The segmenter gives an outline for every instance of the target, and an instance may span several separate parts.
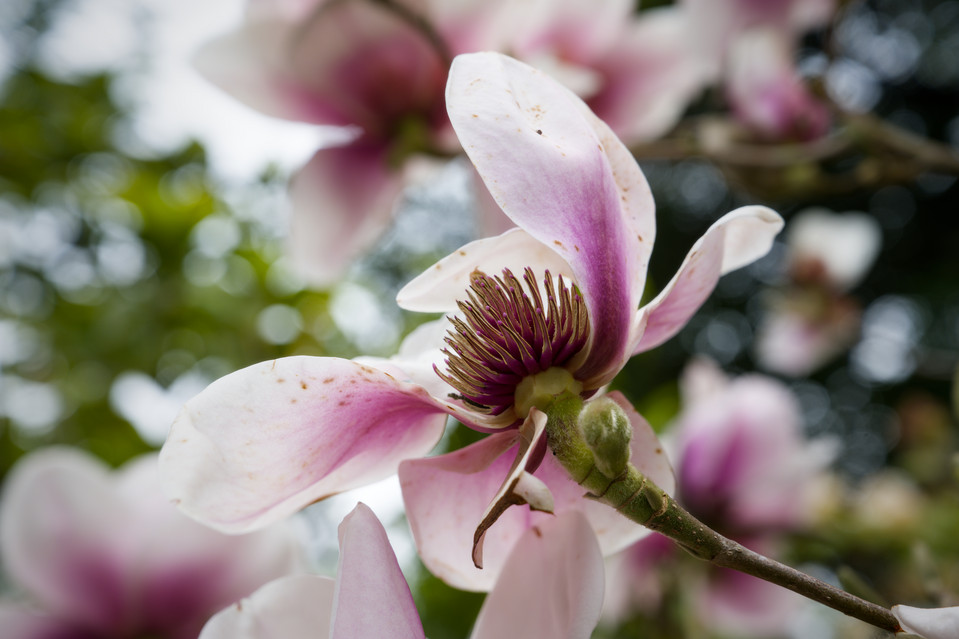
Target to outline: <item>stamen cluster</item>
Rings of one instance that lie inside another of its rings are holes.
[[[567,286],[561,275],[555,285],[548,270],[544,276],[545,304],[531,268],[526,268],[523,277],[525,288],[509,269],[504,269],[502,276],[491,277],[477,270],[472,273],[468,300],[457,302],[463,316],[449,318],[453,326],[446,337],[447,375],[436,368],[436,373],[459,392],[458,396],[479,412],[499,416],[513,405],[516,388],[523,379],[554,367],[564,367],[585,347],[589,336],[589,319],[585,303],[577,287]]]

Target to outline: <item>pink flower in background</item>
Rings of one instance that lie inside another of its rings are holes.
[[[823,136],[829,129],[830,115],[825,104],[816,99],[804,85],[795,67],[795,50],[775,29],[761,28],[745,32],[731,46],[728,74],[725,85],[727,98],[737,119],[760,138],[774,140],[790,140],[809,141]]]
[[[411,157],[422,151],[452,152],[458,149],[445,112],[443,94],[450,57],[461,51],[493,46],[489,20],[496,15],[496,2],[441,3],[403,2],[381,3],[370,0],[279,2],[271,0],[252,0],[249,6],[247,22],[238,30],[208,44],[196,57],[197,68],[210,80],[245,103],[267,115],[314,124],[348,127],[329,148],[320,149],[292,181],[291,194],[293,209],[290,238],[293,257],[315,283],[327,285],[336,280],[350,262],[370,246],[389,223],[394,204],[405,183]],[[425,20],[435,31],[433,40],[420,26]]]
[[[516,16],[510,21],[509,50],[513,56],[549,74],[583,98],[594,113],[608,125],[619,138],[629,145],[659,137],[675,125],[690,100],[703,88],[705,77],[702,60],[689,45],[686,21],[680,11],[674,8],[650,10],[639,15],[635,13],[636,0],[610,0],[598,3],[593,0],[535,0],[517,5]]]
[[[246,536],[227,537],[186,518],[166,501],[159,490],[155,455],[138,458],[116,472],[79,450],[54,448],[35,451],[16,465],[7,480],[0,516],[0,551],[9,580],[24,589],[24,601],[6,600],[0,608],[0,623],[4,636],[20,639],[60,637],[161,637],[173,639],[194,639],[205,621],[219,609],[270,580],[294,572],[301,562],[298,545],[288,529],[273,529]]]
[[[678,478],[678,499],[698,518],[729,535],[761,535],[800,528],[809,523],[813,502],[813,481],[835,457],[835,442],[828,439],[807,441],[802,432],[802,417],[797,401],[788,388],[775,379],[757,375],[748,375],[729,380],[710,360],[694,360],[683,373],[684,409],[670,429]]]
[[[836,0],[681,0],[680,5],[687,16],[690,26],[691,45],[699,50],[707,64],[711,64],[713,76],[719,76],[731,46],[746,32],[753,29],[772,29],[785,39],[791,49],[805,32],[825,26],[829,22],[836,10]]]
[[[835,11],[836,0],[682,0],[679,6],[686,23],[687,41],[698,57],[707,82],[721,82],[734,117],[753,135],[763,141],[795,140],[809,141],[820,137],[829,131],[830,115],[825,104],[815,98],[804,84],[796,68],[797,46],[804,32],[827,25]],[[730,134],[717,129],[710,135],[725,138]]]
[[[426,156],[459,152],[444,107],[444,89],[449,62],[455,54],[483,50],[508,50],[553,73],[588,100],[588,104],[629,144],[660,136],[674,124],[704,81],[701,60],[687,45],[686,23],[676,10],[651,11],[636,19],[631,0],[616,0],[597,4],[586,0],[537,0],[532,2],[411,0],[382,3],[371,0],[308,1],[250,0],[246,23],[238,30],[208,44],[195,59],[199,69],[211,81],[255,109],[272,116],[314,124],[347,127],[301,169],[291,184],[292,212],[290,239],[293,258],[315,284],[327,285],[337,280],[350,262],[371,247],[389,223],[400,192]],[[478,182],[479,225],[484,234],[499,233],[511,225]]]
[[[788,281],[781,291],[770,291],[767,296],[766,312],[757,330],[755,345],[757,360],[762,367],[770,371],[796,377],[806,376],[845,351],[854,344],[859,334],[861,309],[859,303],[847,293],[862,280],[878,256],[882,241],[881,230],[876,220],[867,214],[850,212],[838,214],[822,209],[808,209],[797,214],[790,222],[786,240],[786,265]]]
[[[545,452],[545,415],[535,408],[538,399],[570,390],[589,400],[611,381],[632,355],[653,348],[675,335],[708,296],[721,275],[765,254],[782,224],[778,215],[765,207],[744,207],[718,220],[694,246],[675,277],[657,298],[639,308],[655,231],[654,204],[641,170],[620,141],[574,94],[540,72],[505,56],[488,53],[459,56],[451,68],[447,99],[451,120],[463,145],[499,206],[519,227],[500,236],[471,243],[433,266],[399,292],[400,305],[412,310],[454,313],[413,333],[394,360],[348,360],[301,356],[261,363],[221,379],[184,406],[160,455],[167,490],[186,512],[222,530],[244,531],[275,521],[324,496],[366,484],[399,470],[407,511],[422,559],[437,575],[458,588],[491,589],[518,537],[548,516],[509,504],[526,503],[535,511],[582,510],[590,518],[605,553],[618,550],[646,532],[605,506],[582,498],[581,490]],[[632,463],[669,491],[672,473],[650,427],[618,392],[611,395],[633,422]],[[473,445],[448,455],[422,460],[442,434],[447,414],[490,436]],[[484,532],[500,517],[484,543]]]
[[[200,639],[378,639],[382,638],[417,639],[425,636],[409,590],[383,528],[370,509],[361,503],[344,520],[339,528],[340,560],[336,580],[317,576],[286,577],[266,585],[250,597],[216,615],[203,630]],[[588,638],[596,624],[603,599],[603,563],[592,529],[580,514],[570,513],[530,530],[518,541],[507,569],[483,605],[472,634],[472,639],[500,639],[504,637],[521,637],[525,639]]]

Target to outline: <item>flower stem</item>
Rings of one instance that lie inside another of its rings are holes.
[[[902,631],[899,622],[888,609],[855,596],[820,580],[752,551],[712,530],[679,505],[675,500],[631,464],[618,477],[608,477],[596,467],[594,455],[581,434],[577,422],[583,403],[578,396],[568,393],[557,398],[547,409],[548,421],[546,429],[549,446],[557,460],[577,483],[590,492],[589,496],[609,505],[631,520],[670,538],[693,555],[717,566],[733,569],[776,584],[853,617],[894,633]]]

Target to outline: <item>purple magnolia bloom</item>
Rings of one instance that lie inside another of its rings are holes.
[[[827,134],[830,124],[830,114],[826,105],[814,97],[804,84],[795,67],[796,52],[786,37],[773,28],[758,28],[744,33],[731,45],[728,74],[725,85],[727,97],[736,119],[761,139],[810,141]]]
[[[344,520],[339,527],[340,561],[336,579],[308,575],[287,577],[268,584],[249,597],[215,615],[204,628],[199,639],[379,639],[383,637],[402,639],[421,639],[425,636],[411,595],[382,525],[368,507],[361,503]],[[580,514],[570,513],[526,532],[513,549],[514,558],[482,606],[471,639],[499,639],[503,637],[521,637],[525,639],[588,638],[598,620],[603,598],[603,561],[591,527]]]
[[[452,65],[447,92],[448,112],[461,142],[496,202],[518,227],[499,236],[470,243],[436,264],[400,291],[398,303],[411,310],[450,312],[449,318],[419,328],[392,360],[293,357],[258,364],[221,379],[185,405],[160,455],[168,492],[190,514],[222,530],[245,531],[279,519],[322,497],[385,477],[399,469],[408,515],[423,560],[438,576],[461,588],[489,589],[493,584],[518,536],[548,516],[531,510],[586,512],[606,553],[621,549],[646,533],[608,507],[583,498],[581,489],[545,452],[545,415],[535,408],[537,402],[566,390],[593,399],[632,356],[661,344],[679,331],[710,293],[721,275],[764,255],[783,222],[775,212],[761,206],[744,207],[722,218],[695,244],[675,277],[651,303],[639,308],[655,233],[654,204],[641,170],[621,142],[574,94],[541,72],[498,53],[459,55]],[[652,429],[618,392],[611,395],[633,421],[632,463],[669,491],[673,474]],[[448,415],[490,436],[462,450],[421,461],[441,436]],[[484,543],[483,533],[500,516]]]
[[[25,592],[25,601],[6,600],[0,607],[0,625],[4,636],[19,639],[51,639],[55,637],[82,637],[194,639],[207,619],[224,605],[246,595],[268,581],[294,572],[300,562],[297,542],[287,529],[273,529],[245,536],[226,536],[190,520],[169,504],[159,490],[155,455],[144,456],[113,472],[98,461],[77,450],[53,448],[35,452],[16,465],[7,480],[0,518],[0,551],[8,577]]]
[[[679,499],[697,517],[728,534],[752,536],[799,529],[810,522],[814,504],[815,480],[836,457],[835,441],[828,439],[807,441],[802,432],[802,415],[797,401],[788,388],[775,379],[758,375],[746,375],[730,380],[710,360],[693,360],[684,373],[684,408],[670,432],[676,443],[674,458],[678,468]]]

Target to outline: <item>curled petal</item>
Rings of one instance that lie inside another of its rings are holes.
[[[691,249],[679,270],[663,291],[637,314],[637,324],[645,317],[646,327],[634,349],[633,354],[649,350],[661,344],[676,334],[689,320],[715,288],[720,276],[756,260],[770,250],[775,235],[782,229],[783,222],[780,216],[770,209],[760,206],[746,206],[729,213],[712,225]]]
[[[451,453],[431,458],[410,460],[401,464],[399,473],[410,524],[421,558],[431,572],[452,586],[468,590],[488,590],[493,587],[511,549],[527,529],[550,519],[550,515],[533,511],[526,505],[508,508],[486,532],[483,549],[483,570],[477,570],[471,560],[472,542],[475,529],[508,474],[517,455],[519,443],[516,430],[489,436],[477,443]],[[605,555],[621,550],[649,533],[605,504],[584,498],[584,491],[548,453],[533,474],[548,488],[553,497],[556,515],[573,509],[585,513]],[[674,489],[673,473],[662,447],[649,425],[620,393],[610,393],[610,397],[626,411],[633,428],[631,447],[633,464],[669,493]]]
[[[892,612],[899,621],[904,631],[928,639],[955,639],[959,630],[959,607],[952,607],[928,609],[924,609],[901,605],[892,606]]]
[[[450,118],[464,148],[496,202],[517,225],[567,261],[588,305],[593,334],[589,353],[581,368],[587,377],[619,360],[627,350],[631,321],[643,289],[646,266],[652,245],[654,205],[645,178],[625,147],[606,126],[593,115],[579,98],[544,74],[511,58],[491,52],[458,56],[452,65],[447,90],[447,105]]]
[[[529,521],[540,521],[549,515],[531,512],[524,506],[508,509],[484,538],[484,570],[476,569],[471,558],[475,530],[488,506],[499,489],[516,455],[518,433],[513,430],[488,436],[476,443],[448,454],[424,459],[407,460],[400,465],[399,476],[411,529],[421,558],[432,573],[454,587],[467,590],[487,591],[492,588],[510,547],[528,526]]]
[[[349,264],[378,239],[389,224],[395,203],[405,183],[404,174],[389,167],[386,146],[360,140],[347,146],[320,150],[296,175],[291,185],[292,214],[290,240],[291,252],[296,263],[306,277],[316,285],[329,285],[342,276]]]
[[[445,427],[445,407],[419,386],[399,381],[385,372],[352,361],[333,358],[293,357],[257,364],[220,379],[183,407],[160,454],[161,477],[168,496],[190,515],[215,528],[230,532],[245,532],[280,519],[319,499],[393,474],[402,459],[425,455],[436,443]]]
[[[472,639],[498,639],[504,637],[522,637],[526,639],[588,639],[598,622],[603,601],[604,577],[602,558],[593,530],[584,516],[576,512],[570,512],[532,527],[523,534],[510,555],[495,587],[484,602],[472,634]]]
[[[510,506],[528,504],[532,510],[552,513],[554,506],[553,498],[547,486],[528,471],[533,471],[532,464],[538,465],[536,452],[543,454],[546,443],[543,438],[547,421],[546,415],[534,408],[519,429],[520,437],[517,455],[500,488],[494,496],[486,510],[475,532],[472,556],[474,564],[478,568],[483,568],[482,553],[485,533]]]
[[[477,269],[489,275],[499,275],[505,267],[519,276],[527,266],[533,267],[538,278],[542,278],[543,272],[548,269],[552,275],[571,277],[571,268],[561,257],[523,230],[514,227],[496,237],[480,239],[466,245],[438,262],[404,286],[397,295],[397,303],[405,309],[422,312],[453,312],[457,309],[456,300],[465,300],[471,273]]]
[[[422,626],[411,594],[382,524],[365,504],[361,503],[341,523],[339,529],[340,560],[336,581],[331,639],[394,637],[405,639],[420,639],[424,637]]]
[[[297,575],[276,580],[262,587],[249,597],[219,612],[208,621],[200,635],[200,639],[272,639],[280,637],[287,639],[329,639],[334,587],[334,580],[313,575]]]

